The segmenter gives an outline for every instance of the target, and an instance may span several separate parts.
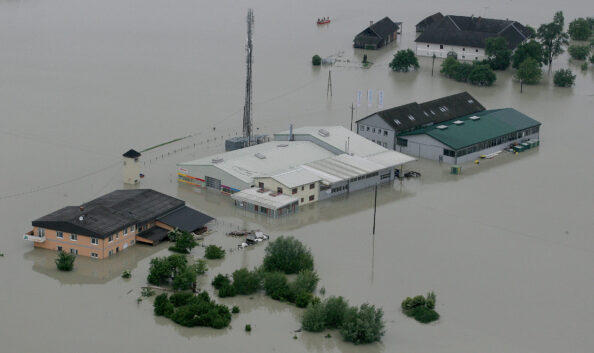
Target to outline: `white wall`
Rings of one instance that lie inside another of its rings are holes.
[[[395,135],[393,128],[386,123],[383,119],[376,114],[358,122],[357,123],[357,133],[369,140],[376,143],[379,142],[379,145],[388,149],[394,149]]]
[[[418,42],[416,45],[416,54],[419,56],[427,56],[432,57],[434,53],[439,58],[447,58],[447,53],[451,51],[456,52],[458,56],[458,60],[465,60],[469,61],[486,59],[484,48],[467,47],[447,45],[443,45],[430,43],[426,43]]]

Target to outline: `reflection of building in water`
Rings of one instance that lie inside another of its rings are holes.
[[[175,228],[189,232],[202,232],[206,230],[206,225],[212,218],[185,205],[185,201],[148,189],[137,189],[133,190],[117,190],[88,202],[80,206],[68,206],[40,218],[32,222],[33,230],[24,235],[24,239],[32,241],[36,247],[66,252],[98,259],[109,257],[134,245],[138,241],[154,245],[166,238],[168,231]]]
[[[269,142],[192,161],[178,164],[178,181],[192,185],[218,190],[231,195],[237,207],[264,215],[275,217],[294,213],[303,205],[376,185],[393,181],[402,165],[415,159],[395,151],[389,150],[358,135],[340,126],[330,127],[305,127],[280,133],[274,134],[275,142]]]

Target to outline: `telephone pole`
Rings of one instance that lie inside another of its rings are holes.
[[[351,103],[351,131],[353,131],[353,116],[355,113],[355,103]]]
[[[373,225],[373,235],[375,235],[376,221],[377,202],[377,191],[378,187],[376,183],[375,188],[374,204],[374,208]]]
[[[328,82],[327,89],[327,97],[329,94],[332,98],[332,83],[331,74],[331,70],[329,70]]]

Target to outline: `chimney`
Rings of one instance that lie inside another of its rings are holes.
[[[79,209],[82,213],[84,210],[84,206],[81,205],[79,208]]]
[[[289,141],[294,141],[293,130],[293,126],[294,125],[290,124],[289,135]]]

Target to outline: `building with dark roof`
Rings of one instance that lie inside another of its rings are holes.
[[[528,28],[516,21],[482,18],[483,17],[447,15],[427,26],[424,30],[416,39],[416,53],[420,56],[435,56],[445,58],[449,52],[455,52],[459,60],[481,60],[485,58],[485,42],[488,38],[501,37],[506,39],[511,50],[515,49],[519,44],[528,39],[531,33]]]
[[[112,255],[133,245],[138,241],[151,244],[155,244],[166,238],[168,231],[176,228],[185,231],[192,232],[204,230],[205,226],[212,218],[186,206],[184,201],[149,189],[132,189],[130,190],[117,190],[78,206],[67,206],[35,220],[32,222],[33,230],[25,234],[24,238],[34,242],[35,247],[61,251],[68,251],[75,254],[101,259]]]
[[[371,20],[370,26],[358,34],[354,39],[354,48],[371,49],[378,49],[388,44],[396,39],[401,27],[401,22],[394,22],[388,17],[384,17],[383,19],[375,23]]]
[[[141,157],[141,153],[138,152],[133,149],[131,149],[122,155],[123,159],[123,175],[125,184],[138,184],[140,181],[140,163],[139,158]]]
[[[441,12],[437,12],[437,13],[427,17],[416,24],[416,32],[418,33],[423,32],[430,26],[434,23],[440,21],[444,17],[442,13]]]
[[[379,112],[357,121],[357,133],[381,145],[412,156],[456,164],[474,160],[482,156],[500,151],[513,144],[519,144],[538,140],[541,123],[512,108],[487,110],[467,92],[457,94],[424,103],[411,103]]]

